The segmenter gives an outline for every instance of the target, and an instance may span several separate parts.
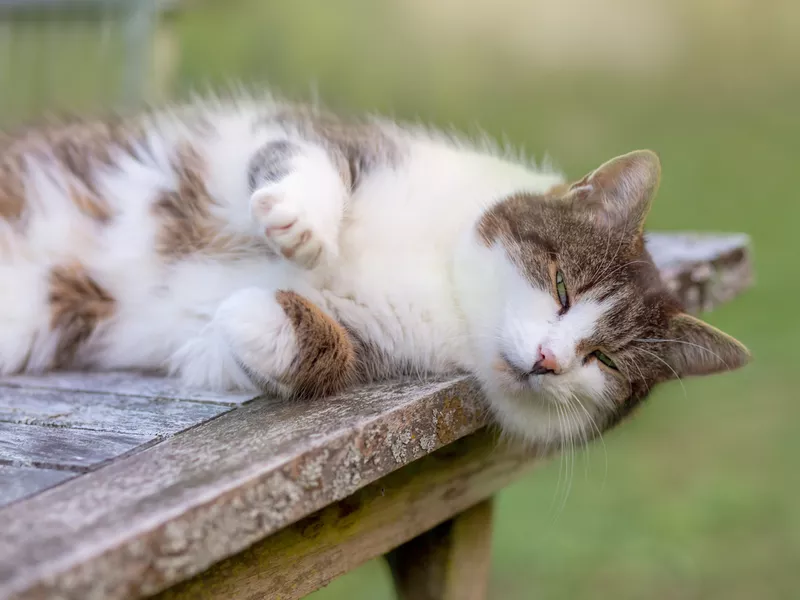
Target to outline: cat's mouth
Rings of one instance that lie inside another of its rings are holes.
[[[504,353],[501,352],[494,365],[494,369],[501,377],[503,382],[509,389],[508,391],[518,392],[525,391],[543,391],[542,386],[546,377],[555,375],[551,372],[538,370],[534,368],[527,370],[522,368],[518,365]]]

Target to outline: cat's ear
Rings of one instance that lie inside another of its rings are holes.
[[[673,376],[707,375],[737,369],[747,364],[752,356],[746,347],[734,338],[693,316],[683,313],[671,317],[670,325],[665,344],[665,360],[674,371]]]
[[[624,227],[633,232],[641,232],[653,198],[659,186],[661,171],[660,158],[651,150],[639,150],[613,158],[570,186],[567,196],[579,207],[593,210],[611,226]]]

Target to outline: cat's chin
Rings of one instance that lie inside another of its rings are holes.
[[[510,390],[506,382],[502,387],[495,385],[483,385],[484,391],[495,419],[504,432],[521,439],[532,445],[557,446],[568,440],[582,439],[587,426],[576,412],[567,408],[553,396],[545,391],[533,389],[529,387]]]

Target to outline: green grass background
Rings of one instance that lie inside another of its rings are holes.
[[[499,495],[490,597],[499,599],[646,598],[735,599],[800,597],[800,403],[797,374],[800,284],[800,13],[795,2],[654,0],[634,4],[620,0],[602,0],[613,21],[582,24],[588,4],[575,0],[559,5],[568,17],[538,28],[529,8],[516,20],[526,2],[444,2],[432,13],[424,2],[230,0],[196,3],[163,27],[167,44],[153,56],[157,64],[171,56],[175,67],[167,79],[167,95],[179,97],[191,89],[240,79],[252,85],[268,83],[287,94],[307,98],[315,89],[328,105],[347,110],[373,110],[473,132],[479,127],[539,157],[546,153],[575,178],[614,155],[645,146],[658,151],[664,164],[662,187],[649,220],[649,229],[745,231],[753,238],[757,283],[749,293],[708,316],[709,321],[747,343],[756,358],[751,367],[733,374],[670,384],[657,391],[638,416],[577,457],[570,493],[565,502],[564,464],[555,458]],[[315,600],[392,598],[388,574],[375,560],[313,595]],[[17,85],[17,98],[33,75],[5,70],[5,83]],[[541,61],[542,44],[524,45],[538,36],[554,40],[554,59]],[[628,34],[635,41],[610,59],[600,50],[613,47]],[[559,63],[559,49],[575,49],[582,60]],[[71,98],[63,72],[53,98]],[[480,32],[467,34],[465,22],[487,24]],[[651,15],[641,6],[668,12],[670,19]],[[76,60],[72,66],[79,80],[86,72]],[[664,60],[658,49],[668,42],[672,49]],[[6,64],[21,64],[20,49]],[[608,34],[608,23],[624,25]]]

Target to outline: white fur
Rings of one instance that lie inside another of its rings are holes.
[[[248,364],[258,364],[258,372],[252,374],[281,392],[285,387],[280,381],[282,375],[287,373],[298,352],[297,344],[293,328],[274,295],[260,288],[246,288],[236,292],[221,303],[210,323],[205,326],[199,335],[189,340],[170,358],[170,371],[181,375],[194,386],[209,387],[217,389],[255,389],[255,385],[236,358]]]
[[[595,361],[585,361],[576,352],[577,345],[591,334],[597,322],[612,304],[580,299],[561,317],[559,307],[551,291],[534,288],[508,259],[502,246],[496,245],[488,249],[476,243],[471,231],[461,243],[456,255],[455,287],[465,314],[474,360],[471,371],[479,375],[496,415],[505,428],[537,441],[556,441],[566,432],[574,436],[584,435],[605,399],[606,375]],[[499,367],[504,356],[523,371],[531,370],[543,345],[552,351],[562,369],[560,375],[530,375],[525,382]]]
[[[338,238],[347,191],[339,173],[331,163],[324,149],[312,146],[306,147],[301,155],[292,159],[293,172],[277,182],[263,186],[254,192],[250,200],[250,208],[253,218],[263,230],[268,240],[278,253],[292,252],[292,259],[302,266],[311,268],[320,263],[329,264],[338,256]]]
[[[67,257],[80,261],[117,301],[117,312],[80,354],[81,363],[96,368],[170,368],[190,384],[220,388],[254,387],[234,357],[254,356],[265,376],[277,381],[298,351],[292,330],[274,299],[276,289],[292,289],[304,294],[393,357],[427,373],[466,370],[478,375],[494,410],[505,425],[534,439],[556,438],[554,403],[568,403],[573,392],[585,400],[601,402],[605,376],[595,362],[584,364],[574,348],[608,306],[592,302],[577,303],[563,319],[556,318],[558,308],[549,290],[532,289],[499,247],[487,248],[478,241],[474,226],[487,206],[517,191],[542,192],[563,180],[560,175],[431,135],[386,125],[385,131],[403,150],[396,167],[371,170],[349,199],[324,150],[311,146],[298,158],[294,175],[248,195],[246,171],[249,155],[270,137],[254,132],[255,110],[239,105],[208,116],[218,131],[207,139],[165,116],[156,120],[143,158],[120,157],[119,168],[103,170],[99,187],[118,215],[102,228],[74,210],[63,181],[49,173],[46,161],[36,165],[27,183],[31,231],[26,237],[0,228],[0,373],[45,368],[55,348],[48,320],[46,277],[50,267]],[[169,162],[172,148],[186,138],[199,148],[210,166],[209,186],[231,230],[249,233],[291,224],[290,229],[266,235],[277,251],[295,247],[304,230],[312,234],[295,252],[299,265],[266,257],[228,261],[196,257],[169,264],[153,251],[157,225],[151,214],[151,203],[160,192],[177,184]],[[533,376],[525,386],[493,368],[502,350],[521,365],[533,364],[538,346],[548,343],[566,370],[559,377]],[[307,271],[320,251],[320,268]]]

